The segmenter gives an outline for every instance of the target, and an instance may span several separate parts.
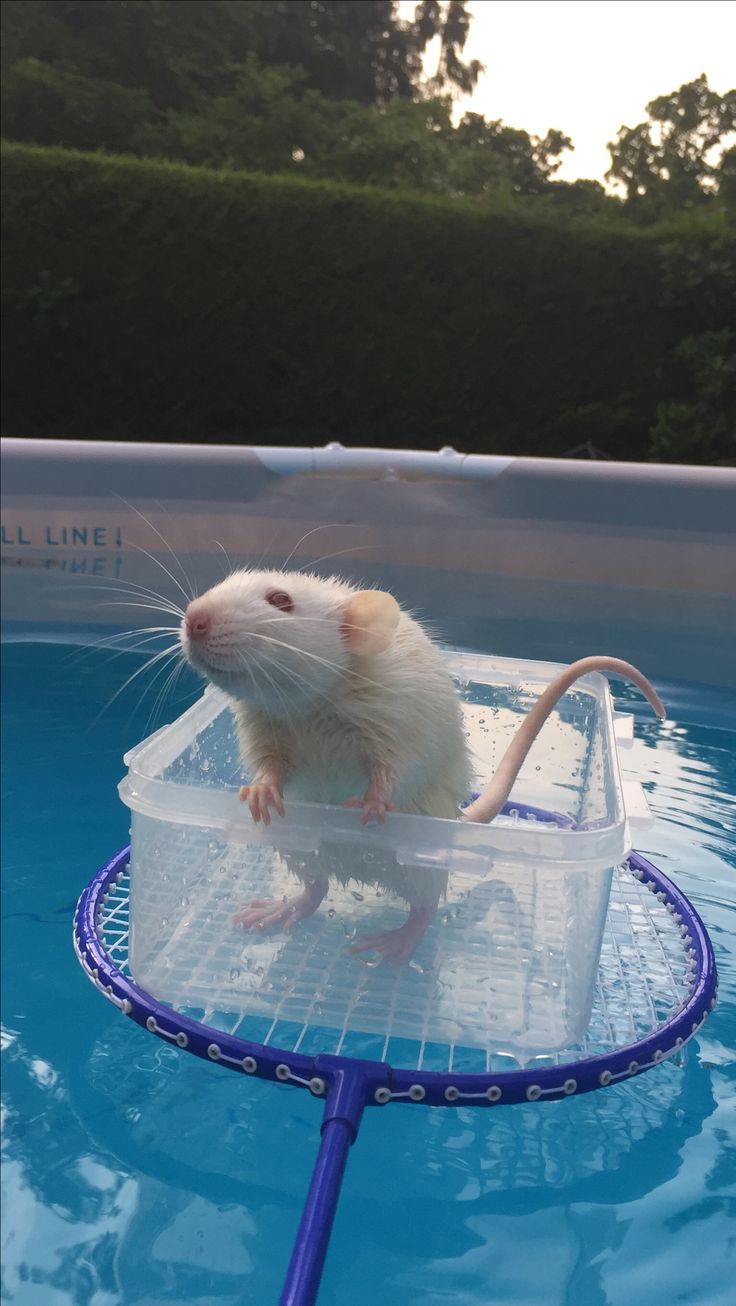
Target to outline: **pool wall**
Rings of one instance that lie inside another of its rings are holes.
[[[445,642],[507,655],[566,661],[588,653],[606,652],[632,660],[655,677],[736,686],[736,469],[462,455],[453,450],[430,453],[366,449],[233,447],[5,439],[2,443],[2,545],[4,637],[77,638],[91,628],[145,625],[156,615],[107,606],[106,584],[129,581],[152,586],[167,597],[183,600],[177,584],[188,586],[162,542],[169,544],[199,592],[239,563],[281,565],[294,549],[291,565],[317,564],[374,586],[385,585],[429,622]]]

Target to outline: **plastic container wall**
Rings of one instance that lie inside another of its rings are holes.
[[[266,829],[254,826],[237,793],[243,780],[231,714],[225,696],[211,690],[177,721],[132,751],[120,794],[132,810],[131,966],[137,982],[157,996],[178,1006],[232,1013],[247,1036],[249,1021],[283,1021],[318,1035],[330,1051],[346,1031],[509,1054],[523,1060],[568,1046],[582,1038],[589,1016],[613,868],[629,850],[608,685],[602,677],[589,676],[564,697],[536,740],[513,790],[506,814],[485,825],[392,813],[383,826],[361,827],[356,811],[287,801],[287,815]],[[559,668],[549,665],[449,653],[477,766],[478,788],[493,771],[524,714]],[[317,913],[288,931],[244,932],[232,918],[249,899],[293,896],[299,880],[329,876],[329,890]],[[413,898],[438,903],[436,916],[408,965],[376,965],[372,954],[351,955],[350,944],[363,935],[399,927]]]

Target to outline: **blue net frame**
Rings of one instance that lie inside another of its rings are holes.
[[[673,882],[637,852],[630,854],[625,868],[666,909],[686,960],[687,990],[683,1002],[647,1034],[604,1052],[559,1064],[474,1073],[415,1069],[331,1054],[310,1055],[249,1040],[208,1025],[179,1012],[140,988],[125,972],[126,952],[116,947],[113,959],[106,921],[115,920],[121,938],[127,938],[127,874],[131,847],[127,845],[102,866],[80,897],[74,921],[74,947],[86,975],[112,1004],[149,1032],[195,1055],[239,1073],[302,1087],[325,1101],[321,1142],[283,1290],[280,1306],[310,1306],[316,1297],[349,1148],[357,1136],[364,1107],[402,1103],[449,1107],[463,1105],[490,1107],[558,1099],[603,1088],[649,1070],[676,1053],[696,1034],[716,1003],[717,974],[711,941],[695,908]],[[114,899],[114,909],[106,915],[104,906]],[[559,817],[533,812],[558,822]]]

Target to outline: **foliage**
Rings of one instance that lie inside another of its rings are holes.
[[[713,152],[736,121],[736,92],[717,95],[703,76],[650,103],[647,122],[619,131],[608,176],[627,193],[624,207],[593,182],[561,183],[555,177],[563,153],[574,146],[563,132],[551,128],[543,139],[472,112],[455,125],[451,113],[452,96],[473,90],[482,66],[463,57],[471,20],[464,0],[418,0],[412,20],[402,19],[395,0],[3,0],[3,117],[5,134],[12,139],[174,159],[192,163],[304,175],[497,201],[502,195],[540,197],[557,211],[584,214],[621,212],[644,224],[719,195],[720,206],[734,208],[733,150],[718,165]],[[425,74],[422,60],[437,47],[435,73]]]
[[[244,64],[230,93],[207,101],[186,112],[171,111],[155,125],[135,134],[135,153],[201,164],[275,172],[289,172],[356,183],[423,190],[438,194],[481,196],[506,191],[516,194],[542,194],[559,164],[559,155],[571,145],[561,132],[549,132],[544,140],[469,113],[454,128],[449,100],[395,100],[383,106],[363,106],[353,101],[331,101],[306,87],[303,73],[287,67],[260,67],[254,58]]]
[[[412,20],[402,19],[395,0],[3,0],[3,130],[12,140],[218,168],[211,172],[10,149],[7,230],[20,267],[8,269],[8,429],[51,434],[157,434],[162,437],[294,440],[328,436],[395,444],[455,441],[469,448],[557,453],[591,445],[615,456],[727,461],[733,457],[733,308],[736,292],[733,240],[725,224],[736,212],[736,146],[717,153],[736,126],[736,90],[719,96],[702,76],[647,105],[648,120],[617,134],[608,175],[626,198],[613,197],[595,181],[560,182],[557,172],[571,139],[555,128],[541,138],[475,113],[453,116],[453,96],[473,90],[482,66],[463,57],[471,18],[464,0],[418,0]],[[422,68],[427,52],[438,52],[434,72]],[[211,368],[191,365],[198,348]],[[235,177],[232,169],[272,176]],[[349,189],[381,186],[382,195]]]
[[[482,65],[461,59],[471,21],[463,0],[420,0],[412,22],[402,21],[392,0],[170,0],[53,0],[4,0],[4,133],[12,139],[154,156],[210,165],[282,172],[453,195],[539,194],[547,187],[570,140],[554,129],[542,140],[471,112],[455,128],[451,115],[452,93],[472,91]],[[436,71],[424,79],[421,57],[435,39],[440,47]]]
[[[669,390],[668,371],[686,319],[700,331],[723,331],[722,267],[733,252],[721,223],[705,219],[659,233],[578,219],[571,225],[519,199],[495,207],[286,178],[261,177],[15,145],[4,147],[6,178],[4,292],[4,429],[15,434],[247,441],[255,443],[319,443],[334,437],[347,443],[429,448],[451,443],[470,451],[561,454],[589,440],[615,457],[641,458],[666,402],[696,402],[683,376]],[[671,285],[673,271],[696,247],[704,250],[700,265]],[[710,456],[702,443],[692,456]]]
[[[629,206],[641,216],[655,217],[665,211],[685,208],[703,202],[718,191],[724,160],[715,160],[714,151],[723,139],[736,130],[736,89],[721,95],[710,89],[703,74],[670,94],[659,97],[647,105],[648,121],[631,128],[621,127],[615,142],[609,144],[612,162],[606,177],[622,184]],[[733,161],[723,156],[728,166],[733,167]]]
[[[697,209],[661,240],[660,253],[664,304],[673,329],[674,343],[664,360],[663,387],[667,398],[658,406],[656,423],[652,426],[649,457],[661,461],[733,462],[736,455],[736,333],[734,329],[734,305],[736,301],[736,262],[733,235],[725,224],[704,223]]]
[[[476,61],[463,63],[462,54],[470,24],[464,0],[421,0],[411,23],[401,20],[394,0],[3,0],[3,69],[29,57],[60,65],[61,69],[146,92],[159,110],[190,108],[202,98],[230,93],[241,65],[251,56],[261,64],[301,68],[308,86],[329,98],[354,100],[365,105],[400,97],[411,98],[422,89],[422,55],[437,37],[441,54],[429,88],[432,94],[472,90],[483,67]]]
[[[656,422],[652,429],[649,456],[655,462],[673,462],[736,463],[736,332],[725,329],[715,332],[706,332],[683,339],[673,352],[673,360],[679,367],[677,390],[685,394],[686,398],[668,399],[658,405]]]
[[[14,64],[3,76],[1,89],[3,131],[11,138],[28,138],[39,143],[85,149],[103,148],[115,152],[124,152],[151,121],[154,111],[148,93],[98,79],[91,79],[33,58],[27,58]]]

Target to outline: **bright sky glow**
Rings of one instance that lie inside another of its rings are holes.
[[[646,118],[645,104],[705,72],[711,86],[722,94],[736,83],[736,2],[732,0],[471,0],[469,8],[473,18],[465,55],[482,60],[487,69],[470,100],[460,102],[460,112],[470,109],[542,137],[551,126],[571,136],[576,150],[566,156],[557,176],[567,181],[586,176],[601,181],[610,161],[606,146],[623,123],[632,127]],[[402,16],[412,16],[414,3],[401,3]]]

